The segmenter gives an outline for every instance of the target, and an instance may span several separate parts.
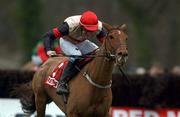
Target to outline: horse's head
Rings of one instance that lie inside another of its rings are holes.
[[[121,65],[123,65],[126,61],[128,57],[127,41],[128,36],[124,33],[124,28],[125,30],[126,26],[124,23],[122,26],[117,27],[113,27],[108,24],[104,23],[103,22],[104,27],[108,30],[108,32],[105,42],[105,48],[107,49],[106,51],[112,55],[114,55],[115,61],[116,59],[116,64]]]

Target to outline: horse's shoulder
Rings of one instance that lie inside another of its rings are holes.
[[[45,66],[49,66],[56,65],[65,59],[64,57],[51,57],[53,58],[49,58],[42,66],[42,67]]]
[[[51,71],[53,68],[54,70],[54,66],[55,67],[66,58],[64,57],[54,57],[50,58],[40,66],[40,71],[48,71],[46,70]]]

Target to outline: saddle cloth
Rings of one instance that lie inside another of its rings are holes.
[[[60,62],[54,69],[50,74],[46,80],[45,83],[46,84],[55,88],[57,88],[59,79],[60,79],[62,74],[63,70],[67,64],[68,62],[68,60],[63,60],[65,61]]]
[[[52,87],[57,88],[59,82],[58,82],[61,77],[63,70],[66,66],[68,62],[67,58],[66,60],[63,61],[58,64],[53,70],[45,81],[45,85],[46,84]],[[84,59],[78,62],[77,65],[78,68],[82,69],[83,67],[84,66],[89,62],[94,59],[92,58],[88,58]]]

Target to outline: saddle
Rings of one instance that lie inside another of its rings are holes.
[[[59,82],[58,81],[60,80],[62,73],[68,62],[68,60],[66,59],[62,61],[63,62],[58,63],[56,67],[51,71],[49,76],[48,77],[45,81],[45,84],[54,88],[57,88]],[[71,72],[77,72],[77,71],[76,69],[79,69],[79,70],[83,68],[86,64],[93,60],[93,58],[84,58],[86,59],[82,59],[77,62],[76,67],[76,68],[74,71]],[[79,73],[75,73],[77,74],[72,74],[74,75],[69,77],[73,77]]]

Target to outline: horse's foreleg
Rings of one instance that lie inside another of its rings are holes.
[[[35,100],[37,113],[37,117],[45,117],[46,101],[46,97],[40,94],[36,94],[35,96]]]

